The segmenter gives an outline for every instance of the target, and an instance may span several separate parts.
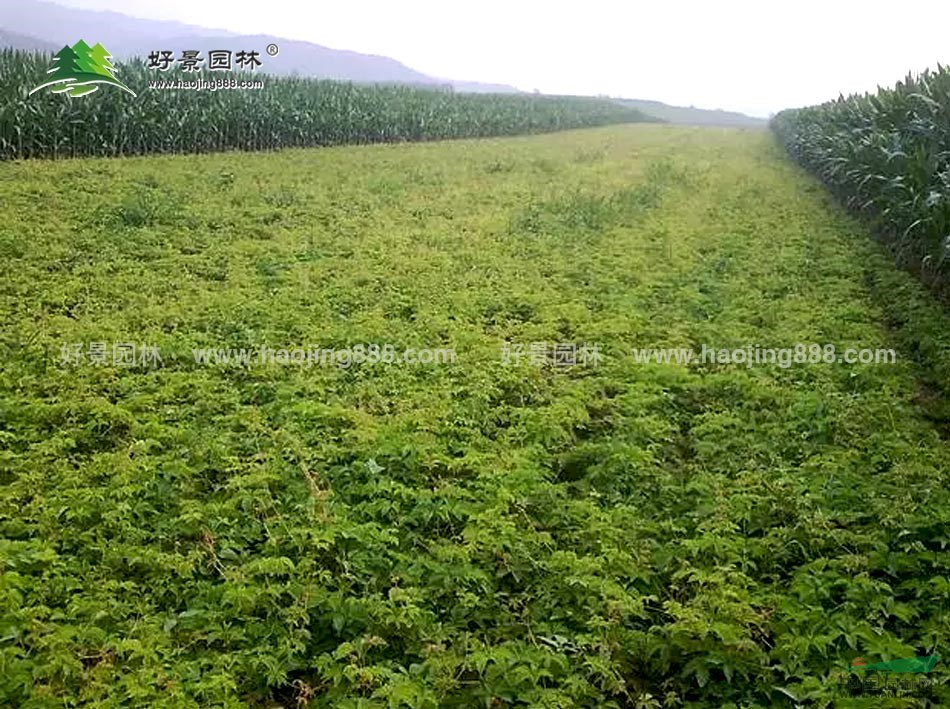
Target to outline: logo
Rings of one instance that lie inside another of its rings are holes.
[[[86,96],[98,90],[100,84],[104,84],[114,86],[129,93],[134,97],[135,93],[115,77],[116,68],[111,62],[112,56],[99,42],[92,47],[80,39],[73,47],[65,46],[54,56],[53,62],[47,72],[48,80],[30,91],[30,95],[36,92],[49,87],[52,93],[65,93],[71,98]]]
[[[853,660],[849,670],[853,672],[862,670],[872,672],[911,673],[930,673],[939,661],[940,655],[936,653],[928,656],[924,656],[905,658],[884,662],[869,664],[862,658],[858,657]]]
[[[874,695],[902,696],[928,694],[939,681],[930,675],[940,660],[940,655],[935,653],[931,655],[903,658],[885,662],[869,663],[862,657],[857,657],[850,663],[849,672],[837,675],[840,689],[851,696]]]

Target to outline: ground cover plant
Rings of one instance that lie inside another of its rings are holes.
[[[771,125],[794,159],[812,171],[850,207],[869,219],[873,228],[893,245],[902,264],[913,266],[928,282],[950,296],[950,109],[950,69],[938,66],[937,70],[911,74],[893,88],[881,88],[877,93],[842,97],[818,106],[783,111],[774,118]]]
[[[657,121],[639,111],[606,99],[522,94],[471,94],[413,86],[362,84],[241,72],[227,75],[237,81],[263,81],[264,88],[257,90],[162,90],[149,88],[149,83],[221,79],[219,74],[151,71],[141,60],[118,64],[118,75],[136,96],[121,90],[100,90],[92,101],[64,101],[62,96],[44,92],[28,94],[45,80],[51,57],[0,48],[0,159],[208,152],[227,150],[273,150],[278,148],[527,134],[628,122]]]
[[[848,697],[838,681],[857,655],[873,662],[945,650],[950,624],[950,462],[945,415],[930,387],[947,385],[947,314],[764,132],[637,125],[512,138],[255,153],[14,162],[0,167],[0,703],[23,707],[97,706],[420,707],[911,706],[950,701],[940,665],[929,698]],[[631,351],[651,347],[787,347],[799,342],[900,350],[896,365],[767,366],[638,364]],[[456,350],[456,361],[439,365],[249,366],[197,364],[192,348],[256,346],[345,348],[361,342]],[[65,344],[148,343],[161,351],[160,366],[122,366],[62,360]],[[570,366],[504,357],[505,347],[536,342],[599,345],[600,360]]]

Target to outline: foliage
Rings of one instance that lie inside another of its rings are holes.
[[[141,60],[118,65],[117,77],[138,96],[107,88],[84,100],[72,100],[43,92],[29,96],[29,92],[47,78],[49,56],[2,49],[0,57],[0,159],[47,157],[106,156],[160,153],[198,153],[228,150],[272,150],[277,148],[494,136],[544,132],[625,122],[656,121],[637,111],[604,99],[507,94],[468,94],[407,86],[360,84],[236,72],[225,76],[239,80],[264,80],[264,89],[164,90],[149,88],[149,81],[188,81],[221,79],[218,73],[161,72],[148,69]]]
[[[0,166],[0,542],[0,704],[19,706],[499,707],[848,706],[835,680],[858,655],[872,662],[945,650],[950,627],[950,454],[939,425],[921,408],[917,366],[904,356],[893,366],[730,367],[635,364],[631,348],[834,342],[840,348],[894,346],[883,312],[900,313],[898,328],[937,350],[950,322],[909,275],[898,270],[763,133],[624,126],[533,137],[215,155],[15,162]],[[191,348],[310,343],[339,348],[359,342],[456,349],[457,362],[439,366],[212,367],[194,364]],[[57,361],[64,342],[154,342],[165,360],[158,369],[64,366]],[[600,342],[605,359],[596,367],[558,367],[500,361],[503,342]],[[911,700],[853,699],[858,706],[907,706]],[[933,705],[950,702],[945,686],[935,687]]]
[[[935,70],[909,76],[893,88],[882,88],[875,94],[853,95],[813,107],[784,111],[774,118],[771,125],[792,156],[815,174],[853,209],[871,218],[876,229],[889,237],[902,264],[915,266],[928,282],[946,289],[950,272],[950,68],[939,67]]]

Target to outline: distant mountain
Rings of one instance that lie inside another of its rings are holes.
[[[175,22],[140,19],[114,12],[93,11],[62,6],[41,0],[15,0],[0,4],[0,45],[34,48],[22,45],[21,35],[52,46],[54,51],[81,38],[103,44],[118,58],[143,57],[156,50],[172,50],[178,57],[183,50],[196,49],[204,55],[210,49],[255,50],[260,52],[263,71],[274,74],[287,74],[363,82],[451,85],[460,91],[479,92],[515,92],[514,87],[434,78],[387,57],[329,48],[317,44],[265,35],[242,35]],[[265,48],[272,43],[278,45],[279,53],[274,57],[265,55]],[[36,48],[50,50],[49,45]]]
[[[618,103],[640,110],[645,113],[673,124],[704,126],[744,127],[764,128],[768,123],[766,119],[754,117],[739,113],[720,110],[712,110],[689,107],[674,106],[656,101],[633,99],[618,99]]]
[[[503,84],[489,84],[478,82],[452,80],[442,83],[450,83],[456,91],[475,93],[521,93],[518,89],[512,86]]]
[[[4,29],[0,29],[0,46],[29,51],[49,52],[50,53],[59,50],[62,46],[49,42],[27,35],[9,31]]]
[[[11,2],[0,3],[0,25],[3,29],[36,37],[54,44],[59,48],[66,44],[71,45],[81,38],[100,43],[116,53],[115,47],[125,42],[146,42],[157,39],[208,34],[229,35],[234,34],[223,30],[211,30],[176,22],[139,19],[111,11],[97,11],[67,7],[40,0],[15,0]]]

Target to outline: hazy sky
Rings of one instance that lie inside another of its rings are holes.
[[[134,0],[56,0],[61,4],[93,9],[109,9],[144,18],[175,20],[242,33],[263,33],[310,41],[332,47],[389,56],[425,73],[438,77],[510,84],[524,90],[538,89],[547,93],[601,94],[661,100],[670,103],[737,110],[763,116],[786,107],[816,103],[846,92],[872,90],[879,84],[892,85],[909,71],[950,62],[950,2],[909,0],[898,3],[878,0],[720,1],[656,0],[649,2],[479,0],[462,3],[449,0]]]

